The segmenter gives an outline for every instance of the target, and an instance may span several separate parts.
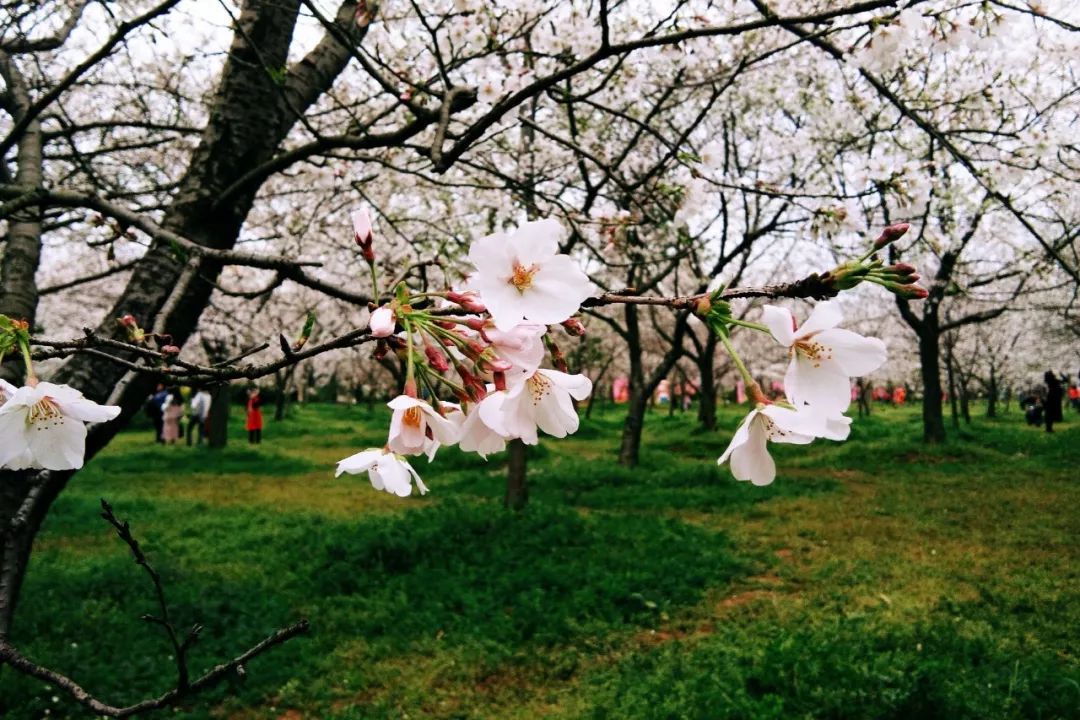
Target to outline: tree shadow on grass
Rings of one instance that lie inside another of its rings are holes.
[[[539,502],[522,513],[507,513],[494,504],[430,503],[401,514],[346,522],[248,509],[212,508],[186,515],[183,523],[166,524],[152,512],[141,522],[161,527],[150,549],[163,575],[179,625],[199,622],[207,628],[191,662],[196,670],[231,656],[302,613],[312,619],[313,637],[293,642],[254,664],[241,697],[257,703],[291,680],[306,685],[326,672],[359,640],[368,660],[386,660],[427,646],[436,636],[444,647],[460,646],[468,658],[481,662],[590,641],[627,627],[652,625],[664,614],[698,602],[708,587],[721,586],[750,571],[721,534],[665,518],[581,514]],[[58,551],[43,554],[31,570],[15,639],[30,655],[76,675],[94,691],[120,702],[167,689],[172,670],[165,658],[169,651],[157,629],[136,619],[155,610],[145,579],[119,546],[95,555],[71,558]],[[31,712],[41,701],[40,684],[6,676],[0,682],[10,713]],[[63,506],[51,522],[63,523]]]

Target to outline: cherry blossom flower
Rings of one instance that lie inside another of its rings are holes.
[[[545,352],[542,336],[547,330],[546,326],[532,323],[522,323],[506,331],[495,328],[484,328],[484,335],[491,344],[498,357],[511,363],[513,371],[519,371],[524,374],[532,374],[538,369]]]
[[[583,375],[572,375],[551,369],[540,369],[530,376],[522,378],[509,387],[501,403],[481,408],[481,417],[488,427],[502,429],[508,437],[520,438],[524,443],[534,445],[538,443],[537,429],[555,437],[564,437],[575,432],[579,425],[579,419],[571,399],[583,400],[589,396],[592,388],[592,382]]]
[[[388,306],[382,306],[372,312],[369,319],[369,328],[373,337],[387,337],[393,334],[396,320],[393,310]]]
[[[796,406],[805,403],[826,414],[841,414],[850,404],[850,378],[865,375],[875,370],[883,364],[887,356],[884,343],[880,339],[864,337],[853,332],[835,327],[843,320],[838,304],[832,301],[817,303],[804,325],[797,327],[792,315],[787,309],[770,305],[764,306],[762,320],[776,340],[791,351],[791,360],[784,379],[784,387],[787,395]]]
[[[458,433],[454,423],[441,415],[427,402],[405,395],[399,395],[387,404],[393,411],[391,421],[388,444],[388,448],[394,452],[405,455],[412,455],[431,452],[430,440],[436,441],[442,445],[451,445],[456,442]]]
[[[524,321],[545,324],[561,323],[575,313],[583,301],[591,295],[594,287],[585,274],[568,255],[558,253],[558,239],[562,233],[562,227],[555,219],[526,222],[514,232],[493,234],[473,242],[468,256],[476,271],[468,280],[468,288],[478,292],[499,330],[507,330]]]
[[[15,470],[26,469],[68,470],[81,468],[85,459],[86,422],[104,422],[116,418],[120,412],[120,407],[100,405],[86,398],[77,389],[47,382],[39,382],[32,386],[25,386],[14,390],[0,409],[0,466]],[[7,396],[13,387],[6,383],[1,392]]]
[[[737,480],[750,482],[761,487],[772,483],[776,474],[775,463],[767,449],[767,441],[791,444],[809,444],[826,430],[824,417],[805,405],[797,410],[770,404],[757,406],[746,417],[717,463],[722,464],[730,460],[731,472]]]
[[[344,459],[338,463],[335,477],[339,477],[342,473],[357,474],[367,472],[372,486],[377,490],[383,490],[404,498],[412,493],[412,480],[421,494],[426,494],[428,489],[417,473],[405,459],[386,449],[367,449]]]
[[[462,451],[475,452],[483,458],[505,449],[506,441],[506,432],[502,426],[502,404],[506,396],[505,391],[491,392],[465,415],[460,430],[458,446]]]

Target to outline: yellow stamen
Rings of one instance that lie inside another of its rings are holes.
[[[516,260],[513,265],[513,272],[508,282],[516,288],[519,292],[523,292],[532,286],[534,276],[539,270],[539,266],[535,264],[526,267]]]
[[[419,407],[416,406],[408,408],[404,413],[403,418],[403,423],[409,427],[418,428],[421,426],[422,418],[422,413]]]

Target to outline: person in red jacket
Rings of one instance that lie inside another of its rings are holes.
[[[249,388],[246,415],[246,430],[248,430],[249,444],[260,444],[263,425],[263,421],[261,409],[262,403],[259,390],[256,386],[255,388]]]

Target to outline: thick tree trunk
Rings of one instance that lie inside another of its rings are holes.
[[[351,57],[350,50],[328,36],[316,48],[291,68],[284,80],[268,70],[285,67],[301,0],[246,0],[238,20],[237,28],[201,141],[162,223],[163,227],[211,248],[230,249],[235,243],[259,186],[255,184],[238,193],[226,205],[218,206],[222,192],[252,168],[270,160],[298,117],[328,89]],[[179,283],[185,264],[168,244],[155,241],[140,261],[121,297],[96,332],[101,337],[118,337],[121,330],[114,319],[128,312],[148,326],[175,291],[181,294],[170,317],[164,319],[164,328],[181,347],[191,334],[209,300],[220,267],[205,262],[188,285]],[[0,505],[0,638],[8,634],[33,540],[51,504],[74,472],[13,473],[0,473],[5,499]],[[73,356],[50,380],[73,385],[93,400],[121,405],[121,419],[91,428],[87,442],[87,458],[99,451],[142,406],[152,381],[86,355]],[[355,28],[353,3],[344,4],[337,17],[343,28]]]
[[[715,374],[715,356],[717,341],[715,333],[710,330],[698,359],[699,379],[699,388],[698,397],[699,401],[698,414],[698,419],[704,429],[712,431],[716,429],[717,388]]]
[[[922,411],[925,443],[935,444],[944,442],[946,438],[942,400],[942,390],[940,374],[940,336],[936,323],[927,322],[919,334],[919,345],[920,369],[923,388]]]
[[[619,464],[630,467],[636,466],[639,461],[641,441],[645,415],[648,404],[649,395],[641,385],[642,384],[632,385],[626,416],[624,423],[618,460]]]
[[[951,414],[951,418],[954,429],[959,429],[959,419],[957,391],[953,358],[951,347],[947,352],[946,361],[948,392]]]
[[[520,439],[513,439],[508,444],[508,466],[507,479],[504,498],[504,506],[509,509],[520,511],[528,504],[527,463],[527,447]]]
[[[229,384],[223,384],[213,388],[211,392],[211,405],[208,417],[208,445],[212,448],[222,448],[227,445],[228,435],[228,424],[230,413],[231,393]]]

